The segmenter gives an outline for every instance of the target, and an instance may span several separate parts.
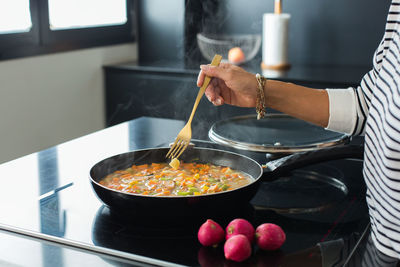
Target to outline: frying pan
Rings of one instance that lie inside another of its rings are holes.
[[[207,195],[189,196],[157,196],[139,195],[121,192],[101,185],[99,181],[109,174],[117,170],[129,168],[132,164],[148,164],[167,161],[165,157],[170,148],[153,148],[134,151],[113,156],[97,163],[90,169],[90,182],[97,197],[107,206],[111,209],[130,214],[134,213],[158,216],[176,216],[183,217],[197,214],[202,212],[235,210],[240,206],[248,203],[256,193],[261,183],[277,179],[293,169],[324,161],[346,158],[363,158],[363,147],[358,145],[344,145],[335,147],[324,148],[314,151],[296,153],[267,163],[265,169],[255,160],[243,155],[223,150],[196,147],[186,150],[179,160],[186,162],[211,163],[211,164],[227,166],[246,173],[252,177],[253,181],[249,184],[236,189]]]

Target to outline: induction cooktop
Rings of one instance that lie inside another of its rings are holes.
[[[247,219],[255,226],[268,222],[280,225],[286,234],[286,242],[278,251],[270,252],[261,251],[255,247],[253,254],[242,266],[250,266],[263,263],[278,264],[290,261],[321,261],[323,251],[319,249],[321,244],[327,244],[339,240],[357,240],[369,224],[368,210],[365,200],[365,186],[362,176],[362,160],[342,159],[300,168],[274,181],[262,183],[257,193],[251,201],[228,211],[215,213],[211,211],[200,214],[176,218],[169,216],[158,218],[149,210],[142,214],[131,215],[115,211],[104,205],[95,195],[86,177],[72,177],[65,183],[59,184],[58,189],[47,193],[20,207],[26,215],[38,220],[29,220],[16,216],[13,210],[3,209],[0,216],[3,222],[46,239],[52,239],[58,242],[76,246],[99,253],[111,252],[121,258],[134,259],[154,265],[164,265],[168,263],[192,266],[215,266],[233,264],[224,259],[222,247],[210,248],[202,247],[197,239],[197,230],[205,220],[211,218],[218,222],[224,227],[233,219],[238,217]],[[265,153],[240,151],[202,140],[192,140],[196,146],[209,147],[239,152],[251,157],[262,165],[269,159]],[[26,186],[34,187],[35,181],[26,181]],[[343,260],[349,255],[345,254],[341,256]],[[58,156],[63,154],[58,150]]]

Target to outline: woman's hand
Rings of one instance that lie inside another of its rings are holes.
[[[206,65],[200,65],[201,70],[198,77],[197,84],[199,87],[203,84],[205,76],[206,75],[213,78],[206,89],[205,94],[209,101],[217,106],[227,104],[243,107],[255,107],[256,105],[257,92],[258,88],[256,79],[254,74],[252,74],[237,66],[226,63],[222,63],[217,67]]]
[[[265,103],[267,107],[315,124],[324,127],[328,126],[329,116],[329,97],[326,90],[322,89],[315,89],[275,80],[268,79],[264,89]],[[255,107],[256,103],[258,88],[257,80],[254,75],[237,66],[225,63],[221,63],[218,67],[207,65],[201,65],[201,70],[197,82],[198,87],[203,84],[205,76],[213,77],[209,85],[206,89],[205,94],[209,101],[218,106],[224,103],[241,107]]]

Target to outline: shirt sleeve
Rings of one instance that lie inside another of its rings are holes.
[[[326,89],[329,97],[329,121],[326,129],[344,133],[351,134],[353,131],[356,120],[356,111],[354,103],[354,91],[352,87],[347,89]]]
[[[376,74],[375,70],[372,70],[366,74],[365,74],[360,84],[357,88],[350,87],[345,89],[326,89],[329,97],[329,121],[326,129],[338,132],[346,133],[350,135],[364,135],[365,131],[365,127],[374,86]]]

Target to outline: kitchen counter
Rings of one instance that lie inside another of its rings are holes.
[[[0,228],[5,231],[1,234],[0,243],[0,265],[5,264],[12,266],[114,266],[115,262],[121,261],[121,256],[114,257],[112,252],[102,251],[97,256],[95,251],[88,253],[87,248],[82,250],[76,243],[93,246],[93,224],[102,205],[92,191],[89,181],[89,171],[92,165],[107,157],[132,150],[150,147],[154,147],[174,139],[178,130],[184,126],[182,121],[141,118],[134,121],[114,126],[33,154],[0,165],[1,174],[4,182],[0,189]],[[152,266],[161,264],[155,260],[142,258],[134,255],[126,256],[123,261],[146,263]],[[21,235],[31,237],[20,239]]]
[[[157,118],[141,117],[56,146],[0,165],[3,182],[0,193],[0,266],[126,266],[131,265],[148,266],[198,266],[208,260],[224,261],[221,249],[211,250],[201,248],[196,239],[196,230],[200,221],[187,219],[193,223],[186,223],[170,221],[173,225],[141,224],[141,218],[131,218],[115,213],[103,205],[93,192],[88,177],[90,168],[99,161],[113,155],[139,149],[165,146],[175,139],[177,133],[184,125],[184,121]],[[268,200],[264,191],[269,185],[262,186],[259,193],[240,213],[228,216],[248,216],[255,225],[265,221],[276,222],[283,226],[287,235],[287,240],[281,250],[273,253],[263,253],[258,250],[248,263],[261,262],[295,262],[301,259],[298,252],[304,252],[311,248],[315,249],[317,244],[353,236],[358,237],[368,229],[369,218],[366,211],[365,194],[361,174],[362,161],[343,160],[327,165],[314,167],[324,172],[328,170],[341,179],[352,178],[347,183],[350,193],[343,201],[333,202],[320,210],[293,212],[289,210],[279,212],[264,205]],[[194,140],[197,144],[214,147],[208,140]],[[264,161],[266,156],[257,154],[257,160]],[[321,261],[320,251],[314,259]],[[274,199],[279,201],[279,194],[274,194]],[[209,215],[205,214],[200,220],[205,220]],[[299,193],[302,187],[297,187]]]

